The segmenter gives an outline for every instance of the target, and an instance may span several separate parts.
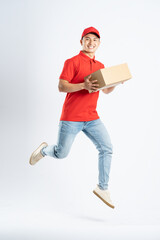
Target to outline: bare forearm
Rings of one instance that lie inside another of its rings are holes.
[[[111,92],[115,89],[115,86],[112,87],[103,89],[102,91],[106,94],[110,93]]]
[[[97,90],[98,84],[96,83],[97,81],[98,80],[90,81],[91,74],[88,78],[86,78],[84,82],[75,84],[71,83],[70,84],[67,80],[63,79],[59,79],[59,83],[58,87],[60,92],[70,93],[72,92],[76,92],[84,89],[89,91],[91,90],[93,92]]]
[[[66,81],[65,80],[65,84],[61,84],[60,82],[58,87],[60,92],[66,92],[66,93],[79,91],[84,89],[84,83],[81,83],[73,84]]]

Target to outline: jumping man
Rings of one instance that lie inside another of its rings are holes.
[[[99,94],[97,80],[90,81],[91,76],[90,74],[100,69],[104,68],[105,65],[95,59],[95,53],[100,44],[100,34],[98,30],[93,27],[90,27],[83,30],[80,42],[82,49],[79,54],[65,61],[63,69],[59,78],[59,91],[62,92],[67,93],[63,106],[59,124],[58,140],[56,145],[49,145],[44,142],[33,152],[30,158],[30,164],[33,165],[37,163],[41,159],[46,156],[48,156],[59,159],[67,156],[71,148],[73,142],[77,134],[81,131],[93,142],[99,152],[98,159],[98,166],[99,174],[97,187],[93,191],[100,199],[110,207],[115,208],[110,198],[110,194],[108,189],[108,185],[112,154],[112,146],[110,137],[96,110]],[[107,94],[113,91],[115,87],[111,87],[101,90],[106,94]],[[85,81],[84,77],[89,75]],[[92,94],[88,92],[92,90]]]

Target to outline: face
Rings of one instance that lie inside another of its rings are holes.
[[[81,46],[82,44],[82,50],[83,50],[89,53],[94,53],[96,51],[100,44],[100,39],[95,35],[90,33],[86,35],[85,35],[81,41],[80,39]]]

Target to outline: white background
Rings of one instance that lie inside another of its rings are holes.
[[[160,134],[159,121],[160,123],[159,106],[160,98],[159,94],[160,84],[159,74],[160,54],[160,37],[159,33],[160,11],[160,0],[137,0],[133,1],[119,0],[98,0],[65,1],[41,0],[13,0],[1,0],[0,13],[1,39],[0,48],[0,80],[1,84],[0,105],[0,123],[1,148],[0,159],[1,163],[0,172],[0,238],[4,240],[13,239],[122,239],[160,239],[160,205],[159,183],[160,179],[160,156],[159,152]],[[77,136],[69,156],[65,159],[58,160],[47,157],[34,166],[29,166],[29,158],[32,152],[42,141],[46,141],[50,144],[56,144],[58,125],[65,94],[57,91],[58,80],[65,60],[79,53],[81,49],[80,40],[83,29],[90,26],[95,26],[101,33],[101,44],[96,54],[96,59],[104,63],[105,67],[127,62],[133,77],[130,81],[118,86],[111,94],[106,95],[101,92],[98,105],[98,113],[109,131],[114,149],[109,186],[112,199],[116,206],[114,210],[109,208],[92,193],[97,183],[98,169],[97,151],[92,143],[81,133]]]

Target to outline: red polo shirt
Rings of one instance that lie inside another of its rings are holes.
[[[89,121],[98,119],[99,117],[96,110],[98,97],[99,97],[99,92],[89,93],[88,90],[80,90],[80,91],[69,93],[67,93],[63,106],[62,112],[60,120],[69,121]],[[95,57],[92,59],[81,51],[80,50],[79,54],[71,58],[66,60],[61,74],[59,78],[62,79],[67,80],[68,82],[73,84],[80,83],[84,82],[84,77],[100,69],[104,68],[104,65],[100,62],[96,60],[95,61]]]

